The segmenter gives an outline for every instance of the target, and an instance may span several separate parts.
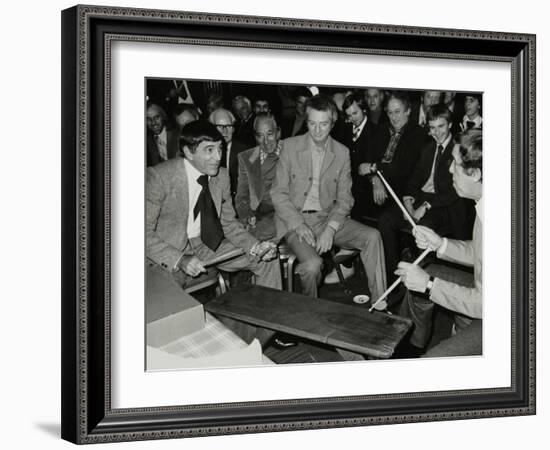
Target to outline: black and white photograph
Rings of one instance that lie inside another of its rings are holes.
[[[144,110],[145,222],[145,273],[146,367],[147,371],[289,364],[328,363],[389,359],[483,356],[482,238],[483,208],[483,92],[402,89],[398,87],[302,85],[150,77],[145,80]]]
[[[421,14],[373,23],[365,14],[339,21],[311,10],[283,16],[226,14],[214,8],[207,12],[76,5],[62,11],[61,117],[62,175],[61,436],[77,444],[266,433],[258,438],[281,447],[272,438],[273,432],[306,430],[304,443],[316,428],[372,428],[372,445],[388,444],[386,433],[417,422],[441,422],[396,443],[422,442],[441,424],[439,436],[452,437],[452,421],[534,415],[535,409],[535,36],[525,30],[488,28],[478,21],[418,21]],[[489,421],[468,420],[485,433]]]

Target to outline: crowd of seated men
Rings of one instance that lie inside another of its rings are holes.
[[[474,179],[481,170],[481,95],[476,93],[339,88],[264,85],[176,80],[148,80],[147,89],[147,256],[167,270],[191,278],[204,272],[204,259],[236,247],[244,249],[244,255],[221,268],[231,271],[247,268],[255,273],[257,283],[280,289],[282,280],[275,259],[276,245],[284,241],[299,261],[296,270],[303,294],[315,297],[322,282],[323,255],[333,248],[358,251],[368,279],[368,289],[375,300],[397,276],[405,277],[400,261],[410,262],[411,242],[446,242],[471,242],[480,196],[465,195],[457,184],[456,161],[471,152],[479,160],[466,175],[481,186],[481,177]],[[389,185],[418,226],[413,229],[388,191]],[[423,291],[434,290],[432,278],[422,277]],[[344,276],[351,276],[353,269],[344,267]],[[419,286],[403,284],[415,292]],[[446,250],[434,246],[439,255]],[[457,148],[466,152],[456,156]],[[401,289],[399,301],[406,295]]]

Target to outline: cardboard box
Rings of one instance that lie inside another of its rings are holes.
[[[176,283],[171,274],[154,265],[146,264],[146,292],[145,303],[146,331],[146,342],[148,346],[160,347],[187,335],[203,329],[205,324],[205,316],[203,306],[196,300],[188,294]]]

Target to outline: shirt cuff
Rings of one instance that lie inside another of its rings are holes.
[[[327,226],[331,228],[336,232],[338,231],[340,227],[340,223],[336,221],[332,220],[328,222]]]
[[[403,196],[403,202],[408,201],[406,200],[411,200],[413,203],[415,199],[413,198],[415,197],[410,196]]]
[[[180,270],[179,264],[182,259],[185,255],[183,253],[177,260],[172,269],[172,272],[178,272],[176,271]]]
[[[447,238],[443,238],[443,241],[441,245],[437,250],[437,256],[440,257],[445,253],[448,244],[448,240]]]

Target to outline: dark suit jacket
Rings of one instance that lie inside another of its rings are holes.
[[[146,185],[146,256],[167,271],[172,271],[179,260],[184,255],[192,255],[193,251],[188,244],[187,225],[189,210],[188,180],[183,157],[178,157],[147,169]],[[247,233],[241,223],[236,219],[229,192],[229,180],[226,169],[220,168],[218,175],[209,179],[209,186],[212,198],[219,216],[225,237],[235,246],[244,249],[248,254],[258,239]]]
[[[389,123],[389,119],[386,112],[382,109],[381,110],[376,122],[374,121],[372,117],[372,112],[371,114],[369,110],[367,113],[368,118],[371,122],[377,124],[375,125],[381,126],[385,125]]]
[[[358,176],[358,168],[361,163],[373,159],[375,155],[375,148],[378,136],[379,127],[369,120],[368,119],[358,139],[354,142],[353,139],[353,126],[351,123],[347,124],[342,143],[350,149],[350,155],[351,171],[354,191],[359,188],[358,184],[363,183],[366,178]]]
[[[234,138],[246,145],[246,149],[256,146],[255,133],[253,126],[254,125],[255,115],[251,114],[248,120],[244,121],[238,120],[235,124],[235,131]]]
[[[168,159],[173,159],[178,154],[179,148],[179,135],[180,133],[179,128],[166,126],[167,142],[167,151]],[[152,133],[147,129],[147,165],[148,167],[156,165],[163,161],[160,156],[156,142]]]
[[[452,174],[448,171],[453,159],[452,152],[455,143],[452,137],[439,159],[434,171],[434,186],[435,194],[426,193],[422,191],[422,188],[428,180],[430,176],[437,144],[434,140],[429,144],[423,147],[418,161],[408,183],[405,195],[414,197],[417,204],[427,200],[433,208],[449,206],[460,199],[453,186]]]
[[[425,141],[425,134],[423,129],[409,121],[403,129],[403,133],[396,148],[392,162],[388,164],[381,165],[381,161],[383,157],[390,140],[390,124],[379,127],[376,142],[374,146],[374,152],[367,154],[364,162],[377,163],[379,168],[382,168],[384,176],[397,195],[400,196],[404,193],[411,174],[419,157],[421,149]]]
[[[229,175],[230,179],[231,195],[234,200],[237,191],[238,175],[238,154],[243,151],[251,147],[238,140],[233,139],[231,147],[229,165]],[[226,167],[226,156],[227,148],[224,144],[222,151],[221,167]]]
[[[289,137],[293,137],[292,133],[295,119],[295,115],[282,120],[281,125],[281,137],[284,139]],[[301,127],[298,131],[294,136],[302,135],[308,132],[307,123],[307,119],[305,119]]]

